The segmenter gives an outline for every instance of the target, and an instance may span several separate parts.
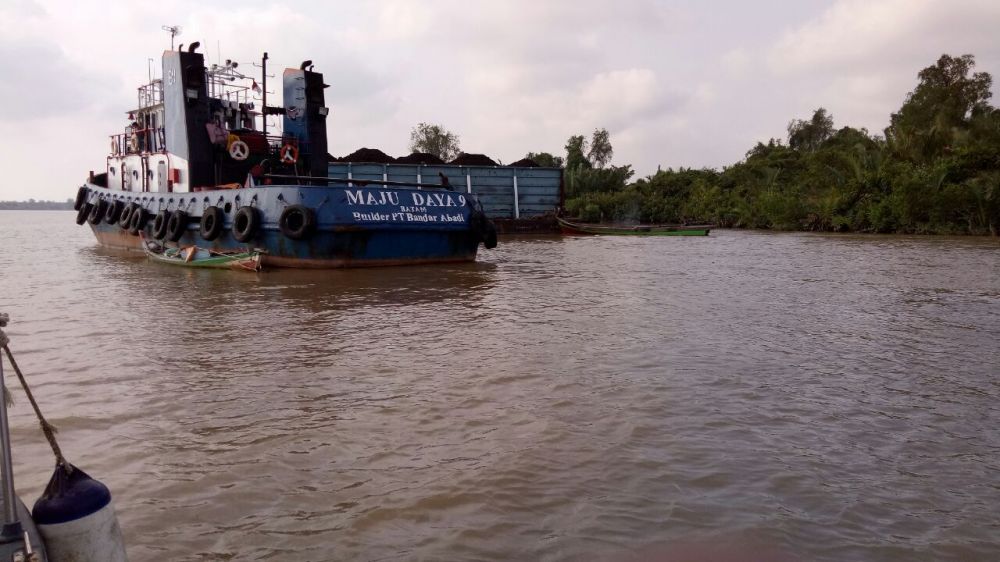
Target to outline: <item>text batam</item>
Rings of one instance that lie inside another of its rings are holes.
[[[365,210],[352,211],[352,217],[355,221],[374,222],[437,223],[465,223],[466,219],[463,210],[468,201],[462,194],[451,193],[403,192],[376,190],[345,190],[348,206],[381,207],[396,207],[392,209]]]

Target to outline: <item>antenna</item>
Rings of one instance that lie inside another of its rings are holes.
[[[171,39],[171,50],[175,49],[174,48],[174,38],[181,33],[182,29],[181,26],[169,26],[163,25],[165,26],[161,26],[161,29],[170,33]]]

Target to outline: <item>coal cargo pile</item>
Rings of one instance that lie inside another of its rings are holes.
[[[350,154],[339,159],[342,162],[355,162],[374,163],[385,164],[394,163],[396,160],[392,157],[377,149],[361,148]]]
[[[538,163],[528,158],[524,158],[513,163],[506,165],[509,167],[515,167],[532,168],[539,167]]]
[[[449,163],[453,165],[476,166],[498,166],[497,162],[482,154],[476,154],[460,153],[460,155]]]
[[[396,159],[395,162],[401,164],[413,164],[436,165],[444,164],[443,160],[434,155],[429,153],[414,152],[409,155],[401,157]]]

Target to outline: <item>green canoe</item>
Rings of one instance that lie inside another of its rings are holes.
[[[156,262],[187,267],[229,269],[259,271],[261,267],[261,253],[257,251],[247,251],[221,252],[196,246],[168,247],[157,242],[143,237],[143,248],[148,258]]]

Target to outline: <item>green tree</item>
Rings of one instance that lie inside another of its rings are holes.
[[[624,190],[628,181],[634,173],[629,164],[621,167],[611,166],[603,169],[580,167],[573,169],[567,169],[565,173],[566,193],[571,197],[593,192],[612,192]]]
[[[565,147],[567,152],[566,161],[566,169],[572,171],[576,170],[580,168],[588,169],[592,167],[590,163],[585,156],[587,148],[587,141],[583,135],[574,135],[569,138]]]
[[[436,156],[447,162],[454,159],[460,153],[459,136],[438,125],[421,122],[411,130],[409,147],[411,151],[428,153]]]
[[[794,149],[812,152],[816,150],[828,139],[834,134],[833,118],[825,108],[819,107],[814,113],[811,119],[807,121],[797,119],[790,122],[787,128],[789,146]]]
[[[610,162],[613,155],[613,149],[610,140],[609,132],[604,128],[593,130],[589,151],[587,153],[587,159],[594,168],[603,168]]]
[[[886,137],[898,156],[915,161],[926,161],[950,151],[954,140],[970,127],[970,123],[973,118],[989,110],[988,100],[992,95],[990,91],[992,77],[983,71],[969,75],[976,63],[972,54],[953,57],[944,53],[934,65],[923,69],[918,74],[919,82],[916,88],[908,94],[905,103],[899,111],[891,115],[890,125],[885,131]]]
[[[564,161],[562,157],[555,156],[550,153],[544,152],[537,153],[529,152],[525,157],[535,162],[540,166],[558,168],[563,166]]]
[[[593,144],[610,143],[607,137],[594,135],[589,148],[585,136],[574,136],[567,141],[566,210],[591,221],[642,222],[707,222],[733,227],[838,231],[1000,234],[1000,111],[989,104],[991,75],[973,72],[974,58],[943,55],[936,63],[920,72],[919,82],[898,111],[893,113],[884,138],[859,128],[844,127],[834,131],[832,117],[821,107],[807,120],[792,120],[788,127],[788,144],[776,139],[757,143],[739,163],[717,170],[669,169],[632,182],[630,166],[612,167],[594,151]]]

